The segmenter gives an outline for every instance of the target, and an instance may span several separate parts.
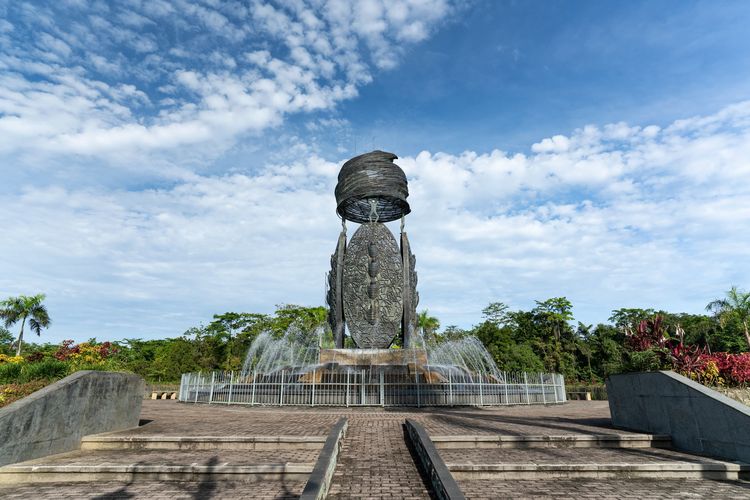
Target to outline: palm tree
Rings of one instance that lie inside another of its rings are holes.
[[[729,320],[736,319],[742,323],[745,339],[750,349],[750,292],[746,292],[739,290],[736,286],[732,286],[724,299],[718,299],[713,301],[706,306],[706,310],[713,312],[718,319],[722,328]]]
[[[20,320],[21,324],[20,332],[17,341],[16,356],[20,356],[22,345],[25,324],[28,318],[30,329],[39,336],[42,328],[48,327],[50,323],[49,315],[46,308],[42,303],[46,297],[43,293],[33,296],[24,296],[12,297],[0,302],[0,318],[4,320],[5,327],[9,328]]]
[[[426,309],[417,314],[417,326],[421,331],[423,339],[425,342],[434,335],[439,328],[440,324],[438,319],[434,317],[429,315],[429,311]]]

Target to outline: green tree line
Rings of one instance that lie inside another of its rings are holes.
[[[566,297],[555,297],[539,301],[529,310],[512,310],[503,302],[493,302],[483,309],[481,321],[466,330],[451,325],[441,329],[439,320],[425,310],[418,315],[419,331],[427,343],[440,343],[474,334],[483,344],[503,371],[545,371],[562,373],[569,382],[599,382],[610,374],[639,368],[639,353],[632,352],[627,341],[638,329],[641,323],[659,317],[662,331],[688,345],[699,346],[707,352],[747,352],[750,340],[747,329],[750,312],[750,294],[732,288],[725,297],[708,303],[706,314],[673,313],[651,309],[622,308],[613,310],[607,322],[594,325],[575,321],[572,303]],[[57,363],[75,361],[78,368],[108,369],[132,371],[153,382],[176,382],[184,372],[241,369],[245,354],[255,338],[266,330],[280,337],[292,325],[305,332],[326,324],[326,308],[282,304],[271,314],[227,312],[215,315],[208,324],[192,327],[176,338],[152,340],[134,338],[103,344],[94,339],[76,346],[70,342],[65,345],[24,343],[24,359],[30,362],[48,360],[49,368],[57,373],[64,369]],[[6,328],[0,328],[0,354],[7,358],[18,352],[22,334],[12,333],[9,328],[22,322],[24,308],[6,301],[14,310],[4,316]],[[40,302],[28,305],[39,316]],[[43,319],[50,324],[45,310]]]

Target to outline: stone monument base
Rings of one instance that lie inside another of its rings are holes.
[[[402,366],[415,365],[421,367],[427,365],[427,352],[423,349],[321,349],[319,361],[321,364],[334,363],[345,366],[378,366],[382,365],[395,366]]]

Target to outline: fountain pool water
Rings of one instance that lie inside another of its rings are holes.
[[[179,398],[184,401],[260,405],[322,405],[345,406],[367,405],[390,406],[487,405],[550,403],[565,402],[564,380],[559,374],[533,373],[510,374],[499,370],[490,354],[476,337],[470,336],[440,343],[425,342],[421,337],[415,344],[419,346],[407,349],[334,349],[331,334],[323,329],[308,332],[292,327],[280,337],[268,332],[261,333],[249,348],[242,370],[238,372],[217,372],[209,374],[184,374]]]
[[[276,337],[269,331],[265,331],[258,335],[251,345],[246,355],[242,370],[243,377],[253,373],[268,374],[273,373],[281,369],[297,369],[303,372],[309,371],[309,367],[313,366],[319,363],[320,346],[325,332],[323,328],[319,328],[310,333],[304,331],[292,325],[281,337]]]
[[[262,332],[251,345],[247,353],[241,372],[243,376],[252,376],[252,374],[271,374],[284,369],[304,373],[319,369],[328,364],[335,365],[337,369],[346,370],[364,366],[406,365],[412,363],[427,370],[469,375],[502,378],[502,373],[482,343],[475,336],[468,336],[455,340],[438,343],[425,342],[422,336],[418,336],[417,347],[410,349],[325,349],[323,343],[331,344],[331,341],[325,342],[326,334],[324,327],[308,333],[292,326],[283,336],[275,336],[269,331]]]

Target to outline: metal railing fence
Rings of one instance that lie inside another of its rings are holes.
[[[343,372],[317,371],[302,373],[291,370],[281,370],[274,373],[244,375],[238,372],[187,373],[182,375],[178,400],[185,402],[219,404],[333,406],[477,406],[562,403],[567,400],[563,375],[547,373],[502,373],[500,377],[488,376],[471,376],[453,373],[428,381],[424,374],[394,373],[370,367]]]

